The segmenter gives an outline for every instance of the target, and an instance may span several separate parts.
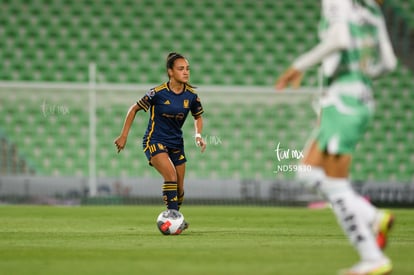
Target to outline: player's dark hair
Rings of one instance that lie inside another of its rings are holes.
[[[166,64],[166,69],[172,69],[176,60],[179,59],[185,59],[185,57],[184,56],[180,54],[175,52],[172,52],[168,54]],[[192,88],[196,88],[196,87],[188,83],[187,84],[188,86]]]
[[[184,56],[180,54],[175,52],[170,52],[172,53],[169,53],[167,57],[166,66],[167,70],[170,69],[172,69],[175,62],[175,60],[180,59],[180,58],[185,59],[185,57]]]

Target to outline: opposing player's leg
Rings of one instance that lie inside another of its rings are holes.
[[[392,270],[392,265],[389,259],[382,259],[384,260],[371,262],[365,261],[361,262],[348,269],[342,270],[339,273],[339,275],[387,275],[391,274]]]
[[[347,98],[342,101],[343,106],[330,105],[322,109],[321,125],[316,141],[317,145],[314,153],[318,159],[322,156],[322,165],[326,178],[322,182],[319,189],[322,193],[330,202],[335,215],[340,225],[348,238],[357,251],[360,256],[361,261],[354,266],[344,271],[343,274],[363,275],[364,274],[385,274],[393,269],[390,261],[382,252],[377,243],[375,234],[373,233],[371,225],[374,217],[377,212],[376,208],[354,191],[348,177],[352,158],[351,155],[355,148],[357,143],[363,135],[370,117],[370,113],[367,107],[352,98]],[[349,108],[346,112],[342,113],[343,108]],[[323,152],[316,152],[319,150]]]
[[[379,210],[369,202],[366,198],[359,196],[357,202],[356,202],[359,206],[360,211],[360,215],[364,217],[364,218],[370,226],[376,238],[377,243],[380,249],[384,250],[387,245],[390,232],[394,224],[395,218],[391,212],[387,210]]]
[[[322,166],[324,157],[324,153],[318,149],[318,146],[316,140],[311,140],[309,144],[304,151],[304,157],[299,165],[307,166],[305,167],[310,167],[310,169],[298,169],[298,172],[296,174],[296,180],[305,186],[310,189],[316,189],[326,177],[325,173]]]
[[[351,243],[355,248],[360,256],[361,262],[342,273],[347,274],[361,275],[366,274],[387,274],[385,273],[378,273],[378,270],[389,272],[392,268],[391,263],[387,257],[382,252],[376,243],[376,239],[365,219],[359,214],[359,206],[356,202],[359,195],[353,191],[349,181],[344,178],[332,178],[328,177],[321,186],[321,190],[325,196],[329,199],[336,217],[341,227]]]
[[[374,275],[387,274],[393,269],[390,261],[382,252],[380,248],[377,244],[376,237],[373,233],[369,222],[366,215],[371,215],[375,208],[354,191],[348,177],[348,173],[351,162],[351,156],[348,154],[339,154],[337,155],[328,155],[325,159],[324,167],[326,172],[327,177],[320,187],[321,192],[327,197],[331,204],[334,212],[340,225],[350,241],[360,255],[361,261],[354,266],[342,272],[342,274],[353,275],[366,275],[370,274]]]

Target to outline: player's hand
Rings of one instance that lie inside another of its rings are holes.
[[[303,75],[303,73],[295,68],[291,67],[286,72],[282,74],[276,82],[275,86],[276,90],[282,90],[288,86],[290,83],[293,88],[297,88],[300,87]]]
[[[123,150],[125,146],[127,141],[127,138],[128,137],[120,135],[122,136],[117,137],[114,142],[115,146],[116,145],[118,153],[122,150]]]
[[[206,148],[206,144],[204,140],[200,137],[196,137],[195,141],[197,146],[200,147],[201,147],[201,151],[202,153],[204,152]]]

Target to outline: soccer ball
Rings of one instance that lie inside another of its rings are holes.
[[[170,209],[162,212],[158,215],[157,220],[157,226],[161,233],[165,235],[177,235],[181,234],[184,229],[185,225],[184,218],[183,214],[176,210]]]

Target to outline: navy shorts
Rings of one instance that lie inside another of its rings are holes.
[[[167,153],[169,157],[174,165],[175,166],[177,166],[186,162],[187,161],[185,156],[184,149],[184,145],[179,148],[174,148],[168,147],[164,145],[161,143],[152,143],[154,144],[150,144],[144,148],[144,152],[148,160],[150,165],[152,166],[151,161],[151,157],[152,157],[160,153]]]

